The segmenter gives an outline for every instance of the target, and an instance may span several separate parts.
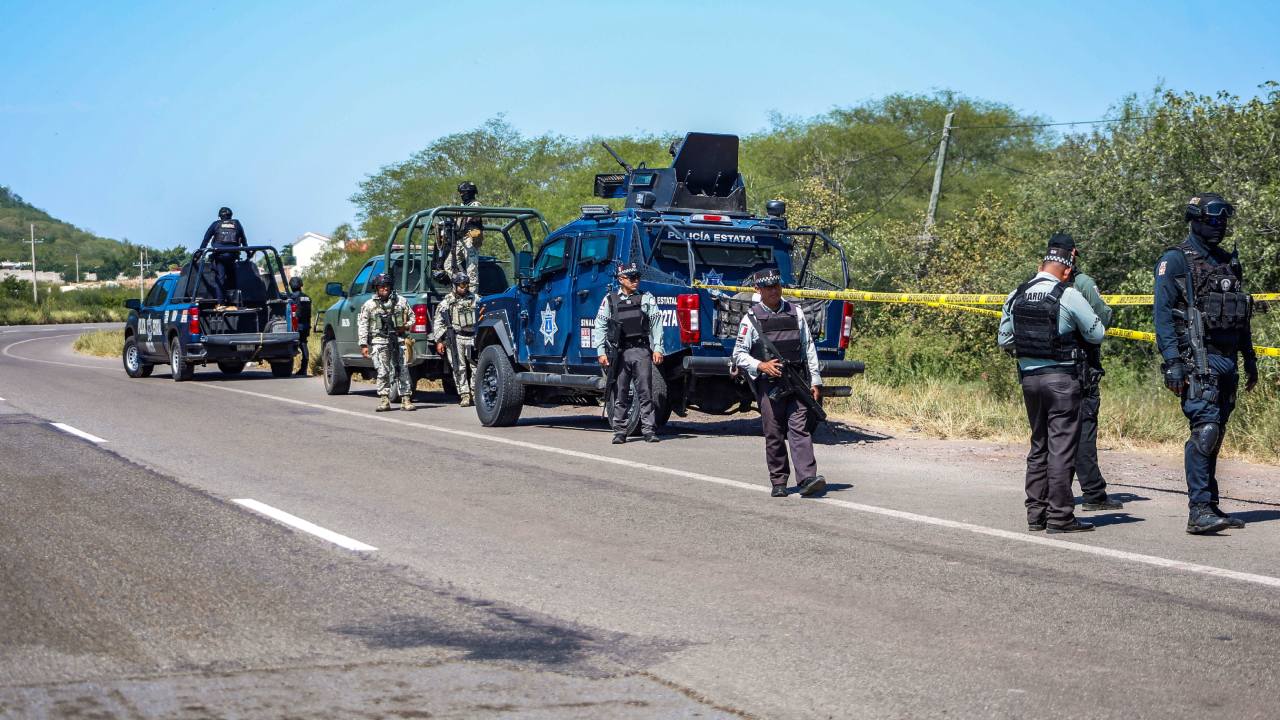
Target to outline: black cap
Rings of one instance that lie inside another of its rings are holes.
[[[778,270],[774,268],[767,268],[759,271],[752,275],[750,279],[751,286],[756,287],[775,286],[781,284],[782,280],[781,276]]]
[[[1068,255],[1076,248],[1076,244],[1072,236],[1063,232],[1056,232],[1050,238],[1048,242],[1048,248],[1050,252],[1055,249],[1060,250]]]
[[[636,262],[630,262],[628,263],[619,264],[617,272],[617,276],[638,276],[642,274],[641,266]]]

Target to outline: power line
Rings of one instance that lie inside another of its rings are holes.
[[[878,214],[903,192],[929,163],[937,152],[937,148],[933,148],[929,153],[915,170],[900,187],[891,194],[886,200],[881,203],[868,215],[850,227],[847,232],[851,232],[860,227]]]
[[[937,131],[932,131],[923,136],[911,139],[902,143],[868,152],[856,157],[842,160],[832,164],[842,168],[854,165],[862,161],[930,140],[937,135]],[[763,188],[760,193],[765,194],[784,185],[801,180],[804,176],[798,176],[772,184]]]
[[[1087,125],[1106,124],[1138,120],[1154,119],[1158,115],[1147,115],[1145,116],[1131,116],[1122,118],[1082,121],[1076,121],[1041,123],[988,125],[965,125],[953,126],[953,129],[1009,129],[1038,128],[1073,125]]]

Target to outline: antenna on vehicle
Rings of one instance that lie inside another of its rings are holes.
[[[601,144],[619,164],[623,167],[625,171],[629,173],[633,172],[634,168],[619,156],[620,155],[609,146],[607,142],[602,141]]]

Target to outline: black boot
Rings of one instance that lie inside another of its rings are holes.
[[[772,485],[771,497],[787,497],[787,492],[785,484]]]
[[[1215,533],[1228,528],[1229,523],[1213,513],[1211,505],[1207,503],[1199,503],[1191,506],[1186,531],[1191,534],[1204,534]]]
[[[1225,513],[1221,510],[1217,504],[1210,504],[1211,512],[1217,517],[1227,522],[1229,528],[1236,529],[1241,529],[1246,527],[1246,523],[1241,519]]]
[[[1081,521],[1074,519],[1071,522],[1064,525],[1059,525],[1047,524],[1046,531],[1049,534],[1085,532],[1094,531],[1094,526],[1090,523]]]
[[[1081,504],[1081,509],[1084,511],[1118,510],[1123,508],[1123,503],[1108,496],[1103,496],[1102,500],[1092,501],[1087,500]]]
[[[622,433],[614,433],[612,440],[612,444],[624,444],[626,441],[626,435]]]
[[[826,488],[826,483],[825,478],[821,475],[817,475],[807,479],[800,483],[799,488],[801,496],[808,497],[818,495],[824,492]]]

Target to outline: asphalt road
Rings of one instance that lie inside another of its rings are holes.
[[[914,439],[848,428],[824,437],[817,459],[833,490],[823,499],[769,499],[755,417],[677,419],[658,443],[612,446],[597,409],[530,409],[516,428],[489,429],[439,396],[420,393],[420,412],[374,414],[371,385],[343,397],[325,397],[319,379],[273,379],[263,370],[232,379],[199,369],[193,383],[173,383],[162,365],[150,379],[130,380],[116,361],[82,357],[69,350],[78,328],[0,328],[0,716],[243,717],[975,717],[1062,718],[1274,717],[1280,683],[1280,489],[1269,487],[1270,468],[1224,465],[1225,508],[1249,519],[1249,528],[1208,538],[1185,535],[1185,504],[1166,464],[1116,452],[1102,458],[1129,504],[1090,535],[1050,536],[1025,532],[1018,449]],[[232,502],[249,498],[375,549],[352,551]],[[53,421],[106,442],[92,442],[51,426]]]

